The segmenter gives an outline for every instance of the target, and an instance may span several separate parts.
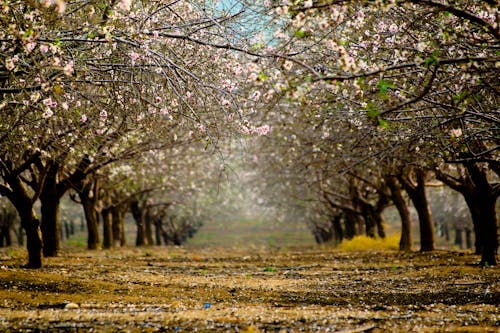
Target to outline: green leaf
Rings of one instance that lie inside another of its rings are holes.
[[[380,114],[380,110],[378,109],[376,105],[370,102],[369,102],[367,106],[367,113],[368,117],[372,119],[376,119]]]
[[[310,32],[306,32],[302,30],[299,30],[294,33],[295,38],[296,37],[301,38],[307,37],[312,35],[311,34]]]
[[[275,272],[277,271],[276,268],[272,267],[266,267],[262,270],[265,272]]]
[[[386,94],[389,89],[394,89],[395,87],[394,82],[392,81],[387,81],[382,79],[377,83],[377,87],[379,90],[380,94]]]
[[[430,57],[426,58],[424,62],[424,66],[427,67],[437,65],[439,64],[439,59],[438,54],[439,56],[439,51],[434,51]]]
[[[382,129],[386,129],[390,128],[390,125],[388,121],[387,123],[387,121],[383,119],[379,119],[378,122],[378,126],[382,128]]]

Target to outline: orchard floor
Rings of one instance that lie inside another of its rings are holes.
[[[265,251],[261,250],[188,250],[181,248],[146,248],[92,252],[66,250],[61,257],[45,259],[45,269],[29,270],[21,268],[25,253],[18,249],[0,249],[0,332],[9,332],[275,332],[500,332],[500,267],[481,268],[474,265],[480,258],[469,253],[443,252],[402,254],[395,252],[341,252],[331,249],[310,248],[302,250]]]

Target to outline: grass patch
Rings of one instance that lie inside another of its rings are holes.
[[[340,244],[339,248],[344,251],[384,250],[399,250],[399,245],[400,235],[394,234],[388,236],[384,238],[373,238],[365,236],[355,236],[353,239],[344,241]]]

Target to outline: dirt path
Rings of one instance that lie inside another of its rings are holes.
[[[0,252],[0,331],[13,332],[87,332],[91,330],[102,332],[190,332],[194,331],[243,332],[500,332],[500,267],[482,269],[472,265],[479,258],[466,254],[439,252],[424,254],[399,254],[395,252],[361,253],[344,253],[331,250],[281,251],[277,253],[230,250],[191,251],[175,248],[165,249],[149,248],[108,252],[68,252],[63,257],[47,259],[46,268],[38,272],[17,267],[22,261],[22,253]]]

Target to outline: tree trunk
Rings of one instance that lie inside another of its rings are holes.
[[[83,208],[85,216],[87,227],[87,232],[88,236],[87,241],[87,249],[92,250],[99,249],[101,244],[100,245],[99,224],[99,216],[96,207],[96,201],[84,194],[79,194]]]
[[[146,239],[148,244],[151,245],[156,244],[154,243],[153,234],[153,220],[149,208],[146,209],[145,221],[145,225]]]
[[[481,260],[480,264],[484,266],[493,265],[497,265],[497,258],[496,258],[498,247],[497,226],[496,205],[496,201],[490,197],[482,199],[480,204],[481,212],[481,218],[480,237],[482,241],[482,249]]]
[[[470,162],[465,165],[474,186],[476,197],[477,215],[473,217],[474,224],[478,226],[478,233],[475,237],[479,237],[482,247],[480,264],[484,266],[489,265],[496,265],[497,261],[496,257],[498,248],[498,234],[496,208],[496,200],[497,196],[493,187],[489,184],[486,172],[486,170],[476,163]],[[474,218],[478,219],[475,222]]]
[[[92,250],[98,249],[101,247],[99,229],[99,214],[98,210],[99,196],[99,191],[98,178],[95,176],[88,179],[82,179],[78,185],[76,186],[81,205],[83,207],[87,229],[87,249]]]
[[[161,218],[157,217],[154,217],[155,236],[156,244],[156,245],[161,246],[162,244],[162,239],[161,241],[162,233],[162,222]]]
[[[29,218],[22,219],[21,222],[24,226],[26,232],[27,240],[28,262],[26,266],[28,268],[32,268],[36,269],[42,267],[42,254],[43,246],[42,235],[40,227],[40,222],[33,213]]]
[[[399,244],[399,251],[411,251],[412,244],[411,225],[411,215],[405,200],[402,194],[402,189],[395,176],[386,176],[386,182],[391,192],[392,200],[396,207],[400,216],[401,220],[401,236]]]
[[[112,247],[113,245],[113,230],[112,225],[113,227],[112,218],[112,212],[110,208],[104,208],[101,213],[103,222],[103,248],[108,249]]]
[[[341,223],[342,217],[341,213],[333,217],[332,221],[335,239],[336,244],[337,244],[341,243],[344,237],[344,234]]]
[[[357,232],[357,225],[359,221],[359,217],[356,213],[348,211],[344,211],[345,220],[344,218],[345,232],[345,238],[349,240],[356,236]]]
[[[34,200],[30,196],[25,186],[22,182],[20,178],[16,176],[4,175],[3,178],[10,188],[7,190],[4,186],[2,194],[6,196],[16,209],[19,215],[22,228],[25,230],[27,243],[28,259],[27,268],[41,268],[43,264],[42,260],[43,244],[43,240],[40,228],[40,221],[36,216],[34,209]]]
[[[136,223],[137,228],[136,235],[136,246],[142,246],[147,245],[146,238],[146,225],[145,218],[146,218],[144,209],[140,206],[139,200],[133,200],[130,205],[130,208],[133,216]]]
[[[116,247],[120,247],[126,245],[126,242],[124,236],[124,217],[125,213],[120,206],[112,206],[111,210],[112,214],[112,224],[113,246]]]
[[[412,184],[410,180],[403,177],[400,179],[412,202],[417,212],[419,220],[420,238],[420,251],[434,251],[434,229],[432,217],[425,190],[425,180],[426,172],[421,169],[415,169],[416,185]]]
[[[479,164],[474,162],[464,163],[465,170],[459,170],[459,177],[452,177],[439,170],[436,171],[437,178],[445,183],[453,189],[461,193],[465,200],[470,211],[473,223],[475,236],[475,253],[481,255],[481,265],[496,265],[497,261],[496,257],[498,248],[498,218],[496,214],[496,200],[499,194],[488,181],[487,173],[487,169]]]
[[[57,185],[57,179],[58,165],[53,163],[49,168],[44,185],[40,194],[41,210],[42,219],[41,222],[41,230],[44,244],[43,251],[43,255],[46,257],[54,257],[59,255],[61,246],[60,233],[61,233],[60,220],[60,203],[62,195],[58,192]]]

